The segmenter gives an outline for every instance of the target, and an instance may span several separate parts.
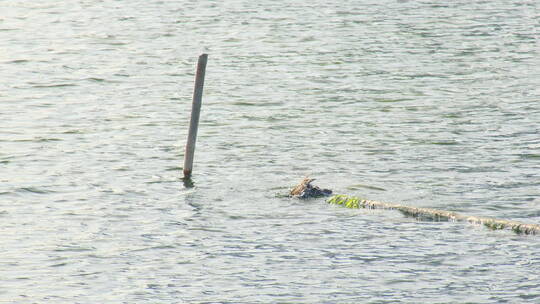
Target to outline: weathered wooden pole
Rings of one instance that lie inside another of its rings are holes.
[[[190,178],[192,173],[194,156],[195,146],[198,128],[202,98],[206,66],[208,55],[206,54],[201,54],[198,59],[192,105],[192,109],[189,129],[184,158],[184,164],[183,168],[184,178]]]

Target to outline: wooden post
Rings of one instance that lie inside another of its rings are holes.
[[[206,54],[199,55],[195,80],[195,84],[193,96],[191,117],[187,141],[185,150],[183,172],[185,178],[189,179],[192,173],[194,156],[195,146],[198,128],[202,98],[206,66],[208,55]]]

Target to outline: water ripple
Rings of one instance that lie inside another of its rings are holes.
[[[0,214],[3,229],[0,256],[3,280],[0,302],[168,303],[179,302],[259,303],[263,302],[312,303],[431,303],[445,301],[455,303],[538,302],[539,245],[538,239],[463,223],[423,221],[386,210],[352,210],[330,206],[322,200],[299,201],[286,197],[287,190],[305,175],[314,176],[318,185],[343,193],[393,202],[538,223],[539,219],[539,100],[534,4],[502,1],[429,3],[412,1],[330,2],[208,2],[140,1],[122,2],[108,0],[71,3],[12,1],[2,7],[2,79],[0,85]],[[193,180],[182,180],[182,160],[193,91],[194,61],[201,51],[209,55]]]

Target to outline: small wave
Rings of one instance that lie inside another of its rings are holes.
[[[106,80],[102,78],[92,77],[88,78],[85,79],[93,82],[105,82]]]
[[[57,268],[55,267],[60,267],[68,265],[68,263],[57,263],[59,264],[55,264],[48,266],[50,267]]]
[[[50,88],[67,87],[73,87],[78,85],[71,83],[66,83],[64,84],[49,84],[51,85],[43,84],[36,84],[31,87],[35,88]]]
[[[530,154],[520,154],[519,156],[524,159],[535,159],[540,160],[540,154],[528,153]]]
[[[28,192],[38,194],[46,194],[54,192],[55,191],[43,190],[38,188],[32,187],[24,187],[17,189],[16,193],[17,192]]]
[[[459,143],[458,141],[450,140],[442,140],[440,141],[433,141],[429,142],[430,144],[437,145],[458,145]]]
[[[120,83],[120,81],[107,79],[103,78],[95,77],[88,77],[90,78],[85,78],[84,80],[95,83]]]
[[[76,130],[77,129],[73,130],[70,130],[62,132],[62,134],[81,134],[85,133],[81,130]]]
[[[55,252],[84,252],[93,251],[96,249],[93,247],[84,247],[80,246],[64,245],[66,246],[62,246],[59,248],[54,249]]]
[[[62,141],[62,139],[56,138],[35,138],[31,139],[22,139],[12,140],[12,142],[48,142]]]
[[[139,248],[131,250],[129,251],[131,252],[139,252],[156,250],[165,249],[174,249],[177,247],[173,245],[164,245],[165,244],[161,245],[154,246]]]
[[[246,106],[256,106],[261,105],[253,102],[247,102],[239,101],[241,102],[236,102],[232,103],[233,105]]]
[[[410,101],[414,99],[409,98],[375,98],[374,101],[384,103],[392,103],[397,102]]]
[[[346,187],[349,190],[358,190],[363,188],[366,189],[376,190],[383,191],[387,191],[386,189],[379,187],[370,185],[362,184],[357,184]]]
[[[16,60],[7,61],[4,63],[11,64],[16,64],[25,63],[29,62],[29,60],[23,59],[20,59]]]

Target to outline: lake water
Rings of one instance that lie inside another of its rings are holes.
[[[282,196],[306,175],[316,178],[316,184],[340,193],[414,206],[436,208],[540,224],[540,20],[537,1],[204,1],[19,1],[0,2],[0,303],[540,303],[540,238],[463,223],[421,221],[386,210],[352,210],[326,204],[324,199],[301,201]],[[183,184],[181,167],[187,131],[197,55],[209,53],[192,188]]]

